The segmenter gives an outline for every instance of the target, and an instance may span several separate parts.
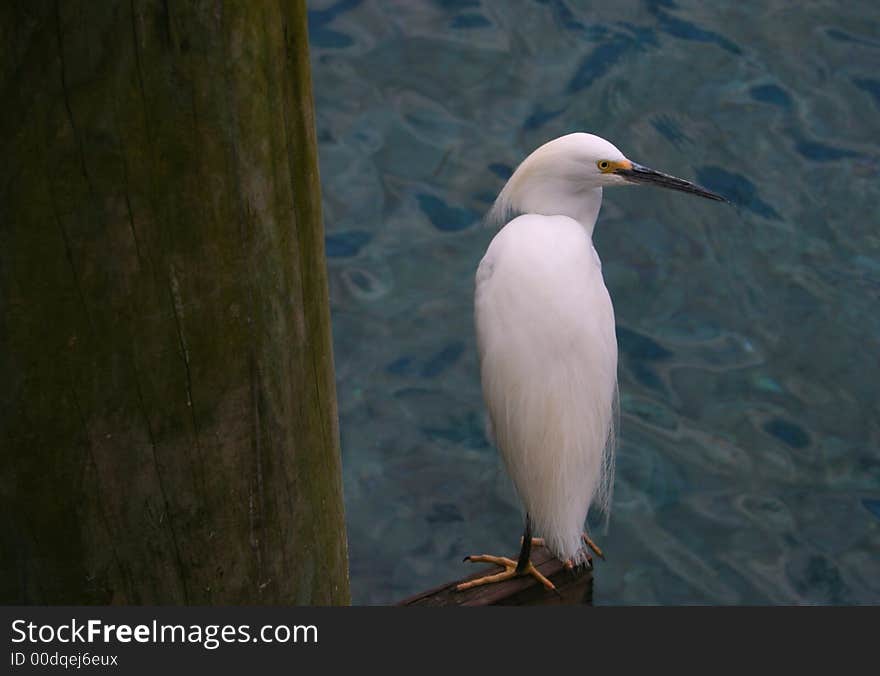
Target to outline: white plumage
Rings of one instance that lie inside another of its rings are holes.
[[[506,224],[492,241],[476,274],[475,313],[483,390],[495,441],[536,532],[558,558],[579,563],[584,557],[582,534],[588,510],[594,500],[608,513],[613,482],[614,410],[617,388],[617,348],[613,308],[591,236],[602,198],[601,185],[587,186],[575,179],[596,163],[589,158],[589,147],[582,152],[586,165],[578,160],[578,151],[596,137],[580,134],[555,140],[531,154],[513,174],[495,206],[495,213],[527,212]],[[608,159],[624,159],[612,145],[606,144]]]
[[[483,391],[494,439],[536,533],[559,559],[579,563],[587,558],[581,536],[591,503],[609,514],[613,481],[618,359],[613,306],[603,279],[600,259],[591,240],[602,199],[602,187],[630,183],[651,183],[719,200],[724,199],[693,184],[632,163],[611,143],[591,134],[577,133],[552,140],[529,155],[509,178],[489,216],[500,223],[517,214],[495,235],[476,273],[475,316]],[[511,560],[485,556],[470,559],[495,562],[508,568],[505,573],[460,586],[465,588],[524,572],[529,548],[524,548],[515,571]]]

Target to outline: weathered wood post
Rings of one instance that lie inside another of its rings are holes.
[[[0,5],[0,145],[0,603],[279,604],[335,604],[349,601],[337,420],[304,1],[167,3],[160,0],[53,1],[18,0]]]

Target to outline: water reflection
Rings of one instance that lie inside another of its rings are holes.
[[[520,528],[519,508],[497,456],[485,439],[472,324],[472,274],[493,233],[479,222],[517,161],[547,139],[578,129],[600,133],[638,161],[701,183],[738,203],[726,210],[655,190],[608,190],[595,237],[617,312],[623,421],[618,479],[610,532],[599,539],[610,560],[600,565],[594,592],[598,603],[879,603],[880,592],[880,399],[877,384],[880,347],[880,239],[877,235],[880,41],[876,39],[880,5],[747,2],[708,7],[704,3],[663,0],[585,6],[572,0],[313,1],[309,4],[354,601],[383,604],[465,573],[460,557],[473,551],[514,552]]]

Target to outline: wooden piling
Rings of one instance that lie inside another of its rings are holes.
[[[335,390],[305,0],[223,3],[103,0],[1,2],[0,119],[0,481],[0,604],[345,604],[349,597]]]

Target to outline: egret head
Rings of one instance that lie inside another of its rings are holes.
[[[601,203],[601,188],[611,186],[633,184],[649,184],[689,193],[718,201],[727,201],[723,197],[695,184],[643,166],[629,160],[613,144],[595,135],[584,133],[573,133],[550,141],[537,149],[522,162],[505,185],[492,210],[490,218],[498,222],[515,213],[535,213],[545,215],[566,215],[578,220],[591,230]]]

